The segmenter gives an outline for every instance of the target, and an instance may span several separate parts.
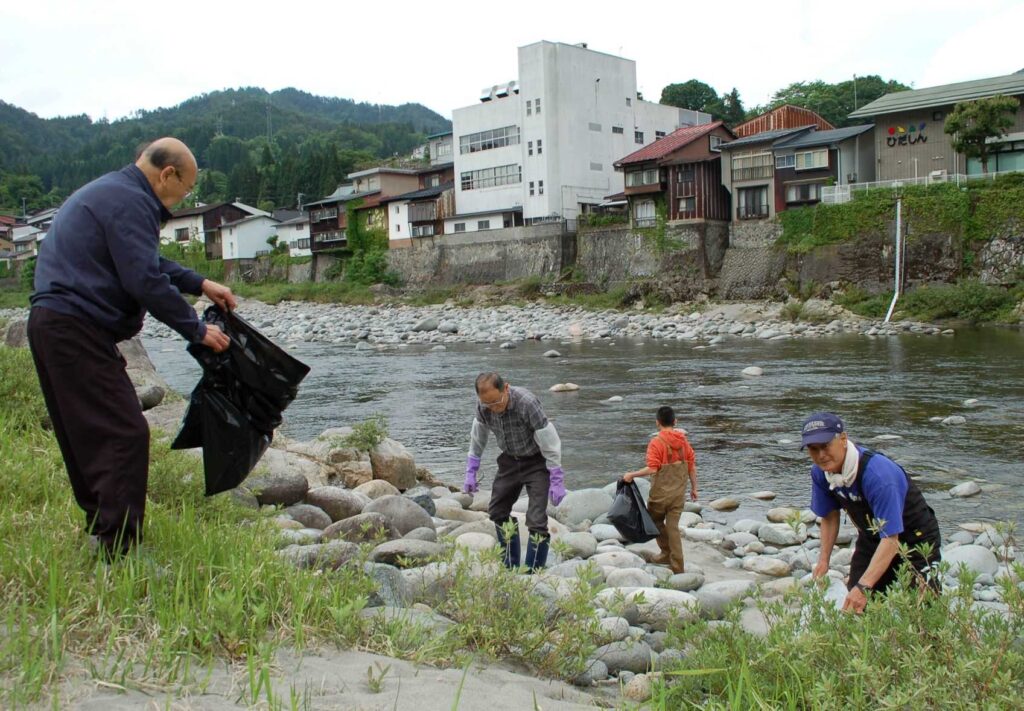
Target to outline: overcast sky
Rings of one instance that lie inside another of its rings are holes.
[[[508,2],[381,2],[293,0],[259,6],[218,0],[151,3],[135,0],[6,0],[0,8],[0,99],[45,117],[79,114],[114,120],[137,110],[172,106],[200,93],[252,85],[272,90],[291,86],[314,94],[387,104],[419,102],[449,118],[454,108],[475,103],[482,87],[517,78],[517,47],[542,40],[588,44],[590,48],[636,60],[639,88],[647,99],[657,101],[665,84],[699,78],[723,93],[736,86],[746,106],[766,103],[774,91],[794,81],[821,79],[831,83],[871,73],[921,87],[1007,74],[1024,68],[1020,39],[1024,21],[1024,0],[958,0],[837,2],[793,0],[700,3],[551,0]]]

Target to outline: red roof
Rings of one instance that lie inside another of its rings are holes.
[[[680,128],[665,136],[617,161],[615,166],[622,166],[662,159],[673,152],[691,143],[697,139],[710,133],[715,129],[723,125],[723,121],[717,121],[712,123]]]

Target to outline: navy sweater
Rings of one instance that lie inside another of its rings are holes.
[[[147,311],[191,342],[201,342],[207,329],[180,293],[200,294],[203,276],[159,256],[159,223],[171,216],[158,199],[142,171],[133,164],[121,170],[104,175],[76,191],[62,206],[40,246],[35,269],[35,291],[31,297],[31,304],[89,321],[112,335],[116,342],[138,334]]]

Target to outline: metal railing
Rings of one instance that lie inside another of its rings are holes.
[[[984,180],[994,180],[1001,176],[1022,171],[1005,171],[977,174],[949,174],[944,172],[911,178],[892,180],[857,183],[822,187],[821,204],[843,204],[853,199],[854,193],[870,190],[881,189],[890,189],[897,193],[903,187],[920,185],[951,184],[962,186],[969,182]]]

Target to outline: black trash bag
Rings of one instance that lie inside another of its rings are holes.
[[[218,326],[232,341],[231,347],[219,354],[201,344],[190,344],[187,349],[203,368],[203,375],[194,390],[180,430],[172,445],[172,450],[202,447],[207,496],[235,488],[248,476],[271,442],[274,430],[282,423],[282,412],[296,397],[299,385],[310,368],[282,350],[236,314],[211,306],[204,312],[204,321]]]
[[[624,538],[633,543],[644,543],[655,538],[660,534],[653,519],[649,514],[638,486],[633,482],[628,483],[621,479],[618,482],[616,496],[607,514],[607,518]]]

